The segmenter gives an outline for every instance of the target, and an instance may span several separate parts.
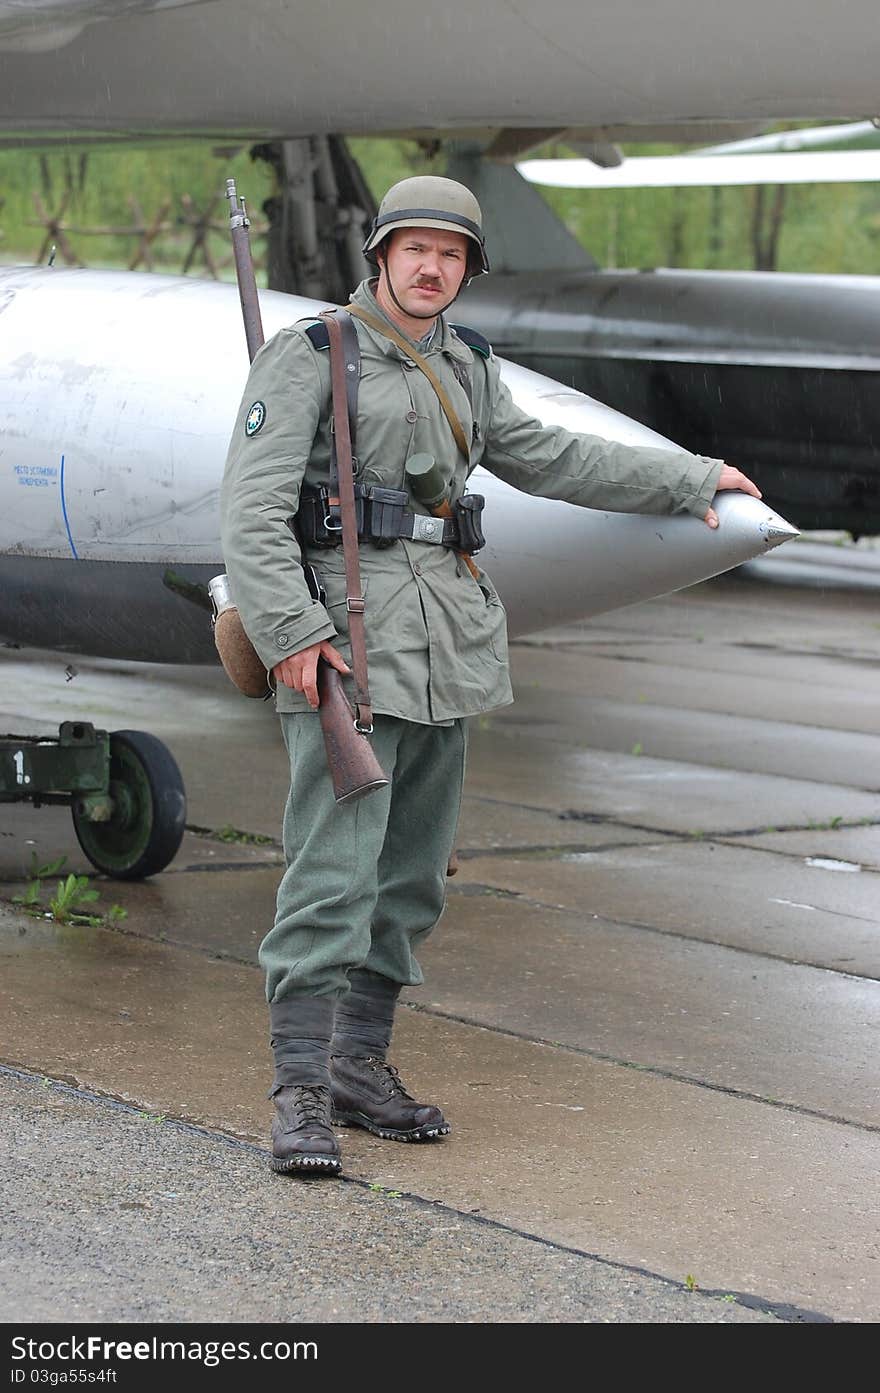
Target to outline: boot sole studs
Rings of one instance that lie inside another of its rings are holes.
[[[437,1125],[413,1130],[408,1132],[380,1127],[361,1114],[342,1114],[334,1112],[332,1116],[332,1124],[345,1127],[352,1126],[360,1127],[381,1138],[404,1142],[417,1142],[434,1140],[449,1134],[452,1130],[450,1124]]]
[[[318,1175],[338,1175],[341,1171],[341,1160],[332,1157],[310,1156],[303,1155],[289,1158],[285,1160],[272,1158],[271,1167],[274,1172],[284,1174],[296,1171],[302,1171]]]

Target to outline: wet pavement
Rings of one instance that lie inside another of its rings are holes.
[[[219,670],[170,668],[0,652],[0,729],[52,735],[65,718],[154,732],[168,743],[187,780],[189,830],[171,868],[143,884],[94,879],[102,926],[62,925],[28,916],[12,900],[26,891],[29,869],[65,857],[62,872],[90,873],[64,809],[0,808],[0,1130],[18,1159],[7,1194],[0,1262],[0,1311],[8,1319],[618,1322],[875,1321],[880,1313],[880,1067],[880,712],[875,696],[880,614],[876,589],[839,580],[823,587],[750,571],[513,645],[515,706],[476,722],[447,915],[422,952],[425,986],[405,992],[392,1053],[418,1092],[442,1103],[455,1129],[441,1144],[413,1148],[341,1130],[346,1179],[315,1184],[270,1176],[266,1162],[270,1062],[257,945],[271,918],[281,859],[277,838],[286,785],[283,749],[271,708],[238,696]],[[293,1252],[308,1289],[278,1288],[277,1275]],[[44,1280],[50,1253],[63,1280]],[[197,1274],[211,1271],[211,1302]]]

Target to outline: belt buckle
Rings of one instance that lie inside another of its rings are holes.
[[[436,544],[442,544],[444,531],[443,519],[433,517],[414,514],[413,535],[413,540]]]

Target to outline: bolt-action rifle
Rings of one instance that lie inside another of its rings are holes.
[[[356,728],[356,715],[345,693],[339,672],[321,657],[318,664],[319,715],[336,804],[351,803],[370,792],[389,784],[367,738]],[[208,586],[214,606],[214,637],[221,660],[232,681],[246,696],[263,697],[270,695],[269,676],[246,634],[225,574],[215,577]],[[226,180],[226,192],[230,205],[230,228],[249,358],[251,362],[264,341],[258,294],[248,232],[249,223],[243,198],[239,203],[234,179]],[[314,568],[302,563],[313,598],[323,598]]]

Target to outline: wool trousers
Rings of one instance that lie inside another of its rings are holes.
[[[423,725],[388,716],[375,716],[372,744],[390,785],[342,807],[335,804],[319,719],[315,713],[284,713],[280,719],[290,762],[290,790],[282,823],[286,869],[278,888],[275,921],[260,947],[259,960],[265,971],[268,1002],[277,1003],[297,997],[343,997],[349,990],[349,974],[360,967],[398,985],[418,985],[424,980],[415,952],[441,917],[445,905],[447,864],[454,846],[466,762],[467,723],[461,719],[448,726]]]

